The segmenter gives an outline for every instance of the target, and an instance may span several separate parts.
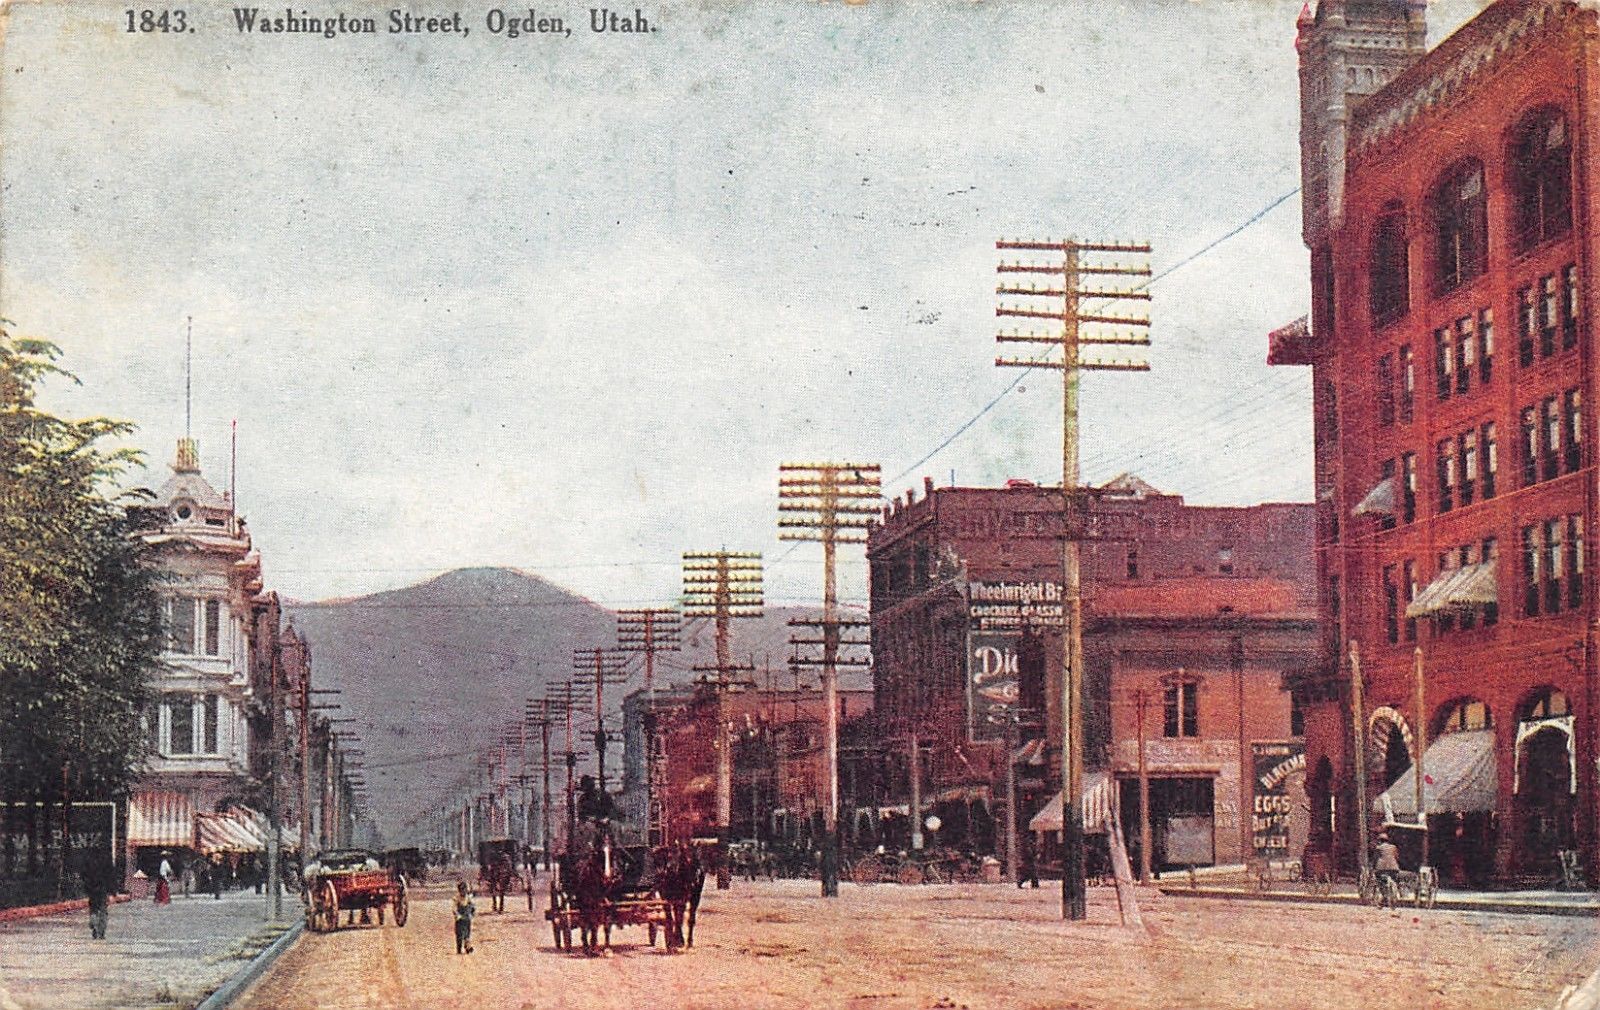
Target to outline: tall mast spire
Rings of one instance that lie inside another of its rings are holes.
[[[185,369],[185,438],[191,438],[192,410],[192,316],[187,317]]]

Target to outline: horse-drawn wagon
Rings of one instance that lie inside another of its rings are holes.
[[[342,910],[348,914],[347,924],[353,924],[357,911],[363,924],[368,923],[375,913],[378,925],[384,925],[386,910],[392,910],[395,925],[401,927],[407,923],[409,909],[406,877],[399,870],[382,868],[372,854],[362,849],[323,851],[306,867],[303,878],[307,925],[314,931],[330,932],[339,928],[339,914]]]
[[[656,865],[647,873],[647,850],[644,846],[630,847],[613,846],[609,837],[602,836],[591,845],[569,853],[558,861],[558,871],[550,880],[547,916],[557,950],[573,951],[573,932],[577,929],[584,954],[592,955],[610,948],[612,931],[630,926],[645,926],[650,945],[656,945],[658,934],[665,935],[669,950],[683,943],[682,929],[685,900],[678,899],[678,863],[663,850],[657,854]]]
[[[534,908],[534,891],[533,882],[535,867],[524,846],[515,839],[502,838],[484,840],[479,843],[478,856],[480,886],[491,896],[491,909],[495,912],[504,912],[506,895],[514,890],[526,892],[529,912]]]

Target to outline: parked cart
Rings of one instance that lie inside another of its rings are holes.
[[[364,850],[349,849],[322,852],[305,868],[304,883],[307,925],[316,932],[330,932],[340,928],[339,915],[347,912],[347,925],[352,924],[358,911],[363,924],[369,923],[375,915],[377,925],[384,925],[387,910],[392,910],[395,926],[403,927],[409,917],[407,878],[398,869],[382,867],[375,855]]]

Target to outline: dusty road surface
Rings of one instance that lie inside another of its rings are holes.
[[[1584,918],[1409,911],[1398,918],[1367,908],[1167,898],[1141,891],[1148,931],[1135,935],[1118,926],[1114,892],[1092,887],[1089,922],[1062,923],[1056,893],[997,886],[843,886],[840,898],[824,903],[810,881],[736,884],[731,892],[707,891],[695,949],[680,956],[650,948],[640,928],[618,933],[614,956],[597,960],[555,952],[540,911],[479,915],[473,955],[455,956],[448,904],[442,889],[416,903],[407,928],[377,927],[306,936],[237,1006],[254,1010],[433,1008],[840,1007],[880,1010],[943,1008],[1384,1008],[1548,1008],[1563,985],[1578,982],[1600,963],[1600,922]]]

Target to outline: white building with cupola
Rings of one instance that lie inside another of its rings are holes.
[[[232,804],[244,804],[250,789],[251,740],[247,716],[252,698],[251,651],[252,604],[261,594],[261,565],[250,536],[229,495],[217,491],[201,472],[196,440],[180,438],[171,476],[152,499],[133,508],[145,522],[141,534],[160,569],[166,635],[154,706],[147,710],[145,724],[151,755],[139,786],[130,798],[128,816],[130,869],[158,864],[163,850],[198,852],[213,847],[211,815]]]

